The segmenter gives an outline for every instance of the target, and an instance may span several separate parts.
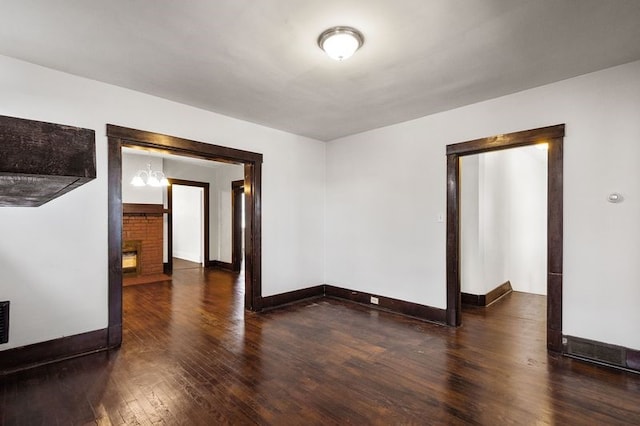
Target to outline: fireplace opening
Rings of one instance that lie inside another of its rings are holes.
[[[122,249],[122,270],[124,275],[129,276],[136,276],[140,274],[140,268],[141,240],[133,240],[131,241],[124,241]]]

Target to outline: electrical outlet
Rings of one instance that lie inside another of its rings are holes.
[[[375,304],[377,305],[379,304],[379,300],[378,297],[371,296],[370,298],[370,302],[371,304]]]

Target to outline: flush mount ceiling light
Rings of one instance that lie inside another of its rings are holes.
[[[318,37],[318,44],[321,49],[325,51],[330,58],[340,61],[344,60],[352,56],[364,43],[364,37],[359,31],[352,27],[338,26],[327,29]]]
[[[165,176],[162,171],[152,171],[150,162],[145,170],[139,170],[133,178],[131,182],[131,185],[139,187],[144,186],[152,186],[154,187],[169,186],[168,180]]]

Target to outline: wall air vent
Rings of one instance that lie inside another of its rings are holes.
[[[0,344],[7,343],[9,336],[9,307],[10,301],[4,301],[0,303]]]

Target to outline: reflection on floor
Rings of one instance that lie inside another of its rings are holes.
[[[173,266],[173,270],[194,269],[200,268],[203,266],[199,263],[186,260],[174,257],[172,259]]]
[[[462,328],[455,329],[428,323],[333,299],[317,299],[261,314],[243,311],[243,277],[227,272],[198,268],[173,271],[174,282],[124,288],[124,343],[118,351],[87,356],[0,378],[0,424],[204,424],[601,424],[640,423],[640,376],[549,355],[545,349],[544,297],[514,293],[488,308],[464,311]]]
[[[123,276],[123,286],[131,286],[144,284],[148,284],[162,282],[170,282],[172,278],[170,275],[164,274],[148,274],[150,275],[127,276]]]

